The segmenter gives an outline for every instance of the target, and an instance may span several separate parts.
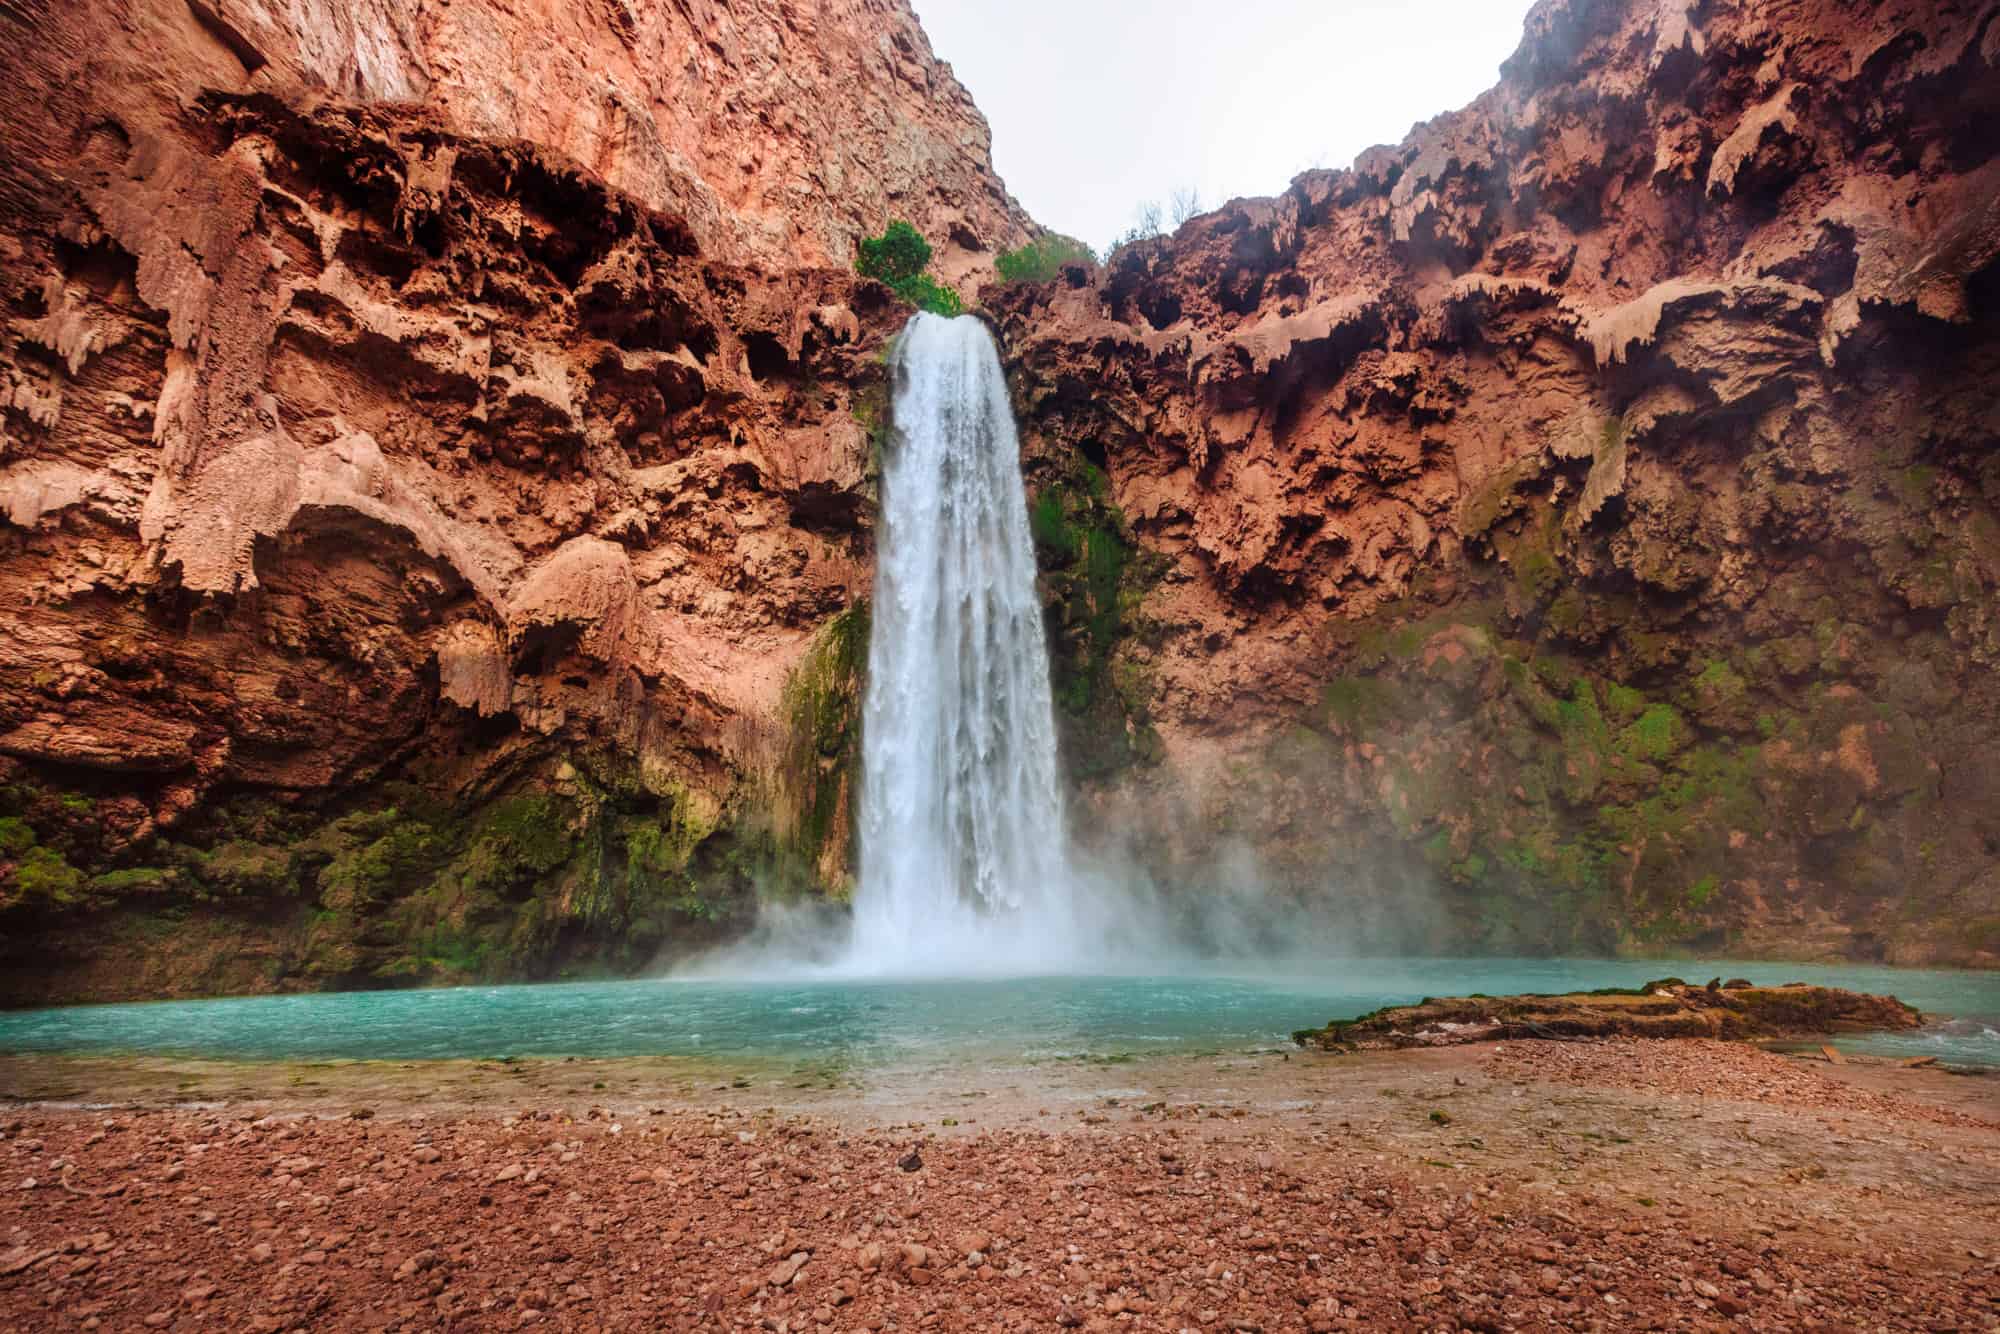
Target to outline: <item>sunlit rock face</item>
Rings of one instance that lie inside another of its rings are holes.
[[[948,251],[948,276],[990,265],[992,251],[1020,243],[1026,219],[990,169],[990,132],[970,97],[938,59],[906,3],[703,0],[678,4],[384,0],[338,5],[279,4],[261,0],[126,0],[116,5],[38,5],[29,48],[13,60],[42,73],[67,74],[82,55],[92,62],[70,111],[79,125],[106,110],[128,131],[173,121],[175,107],[208,90],[313,96],[412,109],[436,130],[489,142],[526,142],[589,172],[642,206],[681,217],[706,256],[774,268],[845,265],[858,237],[878,231],[888,215],[907,217]]]
[[[2000,162],[1994,161],[2000,39],[1972,8],[1571,3],[1547,0],[1493,92],[1338,171],[1309,171],[1276,198],[1240,201],[1050,286],[995,293],[1036,488],[1061,497],[1065,520],[1117,530],[1129,553],[1114,598],[1080,592],[1082,571],[1054,544],[1056,675],[1068,756],[1094,800],[1095,826],[1177,878],[1234,844],[1249,874],[1300,897],[1348,894],[1387,938],[1502,949],[1700,948],[1998,962],[2000,831],[1994,821],[2000,562]]]

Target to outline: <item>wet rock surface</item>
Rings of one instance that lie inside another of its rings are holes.
[[[1983,1328],[2000,1316],[2000,1277],[1990,1251],[1997,1149],[1990,1082],[1861,1067],[1826,1073],[1731,1043],[1531,1043],[1334,1060],[1221,1058],[1199,1071],[1145,1067],[1119,1075],[1172,1090],[1155,1102],[1102,1093],[1060,1121],[1030,1103],[976,1105],[979,1125],[883,1123],[880,1110],[805,1108],[762,1087],[742,1106],[695,1106],[660,1089],[628,1087],[609,1103],[567,1094],[479,1107],[422,1107],[424,1078],[368,1107],[260,1100],[217,1109],[16,1110],[0,1118],[0,1317],[17,1323],[291,1328],[902,1328],[1369,1329],[1410,1326],[1808,1330],[1842,1324]],[[1914,1112],[1983,1106],[1985,1121],[1925,1122]],[[1235,1090],[1214,1102],[1188,1095],[1213,1078]],[[1856,1098],[1869,1081],[1901,1081],[1906,1092]],[[1635,1059],[1660,1083],[1632,1092]],[[1782,1107],[1757,1100],[1776,1084],[1788,1089]]]
[[[1301,1030],[1293,1036],[1299,1044],[1331,1051],[1454,1045],[1502,1040],[1623,1037],[1755,1039],[1916,1028],[1924,1021],[1921,1013],[1894,998],[1802,984],[1761,988],[1737,981],[1725,985],[1719,980],[1703,988],[1668,978],[1634,989],[1556,995],[1484,996],[1427,999],[1419,1004],[1387,1007],[1352,1020],[1333,1020],[1321,1029]]]

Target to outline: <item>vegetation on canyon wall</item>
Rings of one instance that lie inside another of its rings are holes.
[[[862,712],[870,627],[870,604],[864,600],[836,615],[821,628],[809,650],[787,679],[783,695],[786,734],[770,779],[781,874],[776,884],[767,879],[764,892],[824,893],[841,900],[851,895],[856,867],[855,822],[857,814]]]
[[[1147,632],[1136,610],[1150,580],[1158,577],[1157,563],[1136,547],[1111,496],[1105,471],[1087,458],[1076,454],[1063,471],[1043,479],[1030,500],[1029,519],[1046,601],[1050,672],[1064,768],[1074,782],[1102,778],[1130,765],[1158,759],[1159,740],[1146,715],[1150,688],[1143,668],[1115,654],[1121,643]]]
[[[860,240],[854,269],[860,276],[884,283],[902,301],[922,311],[947,317],[957,316],[963,309],[958,292],[942,284],[927,271],[934,251],[928,241],[907,221],[892,221],[881,235]]]
[[[1001,281],[1008,283],[1040,283],[1054,281],[1065,264],[1076,263],[1094,266],[1097,257],[1087,244],[1060,233],[1046,232],[1013,251],[1003,252],[996,260],[996,271]]]
[[[726,805],[714,795],[641,770],[618,752],[557,756],[533,767],[513,791],[474,801],[415,778],[383,781],[334,806],[249,790],[217,795],[171,833],[124,845],[106,838],[97,794],[14,766],[0,793],[0,954],[7,980],[0,999],[102,998],[624,975],[738,934],[762,901],[807,895],[847,896],[853,879],[853,816],[870,611],[865,600],[829,620],[787,680],[759,778]]]
[[[719,811],[693,790],[655,792],[616,757],[579,757],[558,764],[547,783],[470,804],[407,782],[385,782],[368,791],[366,803],[318,809],[247,791],[223,796],[168,836],[112,854],[103,845],[91,795],[18,776],[0,792],[5,897],[0,908],[10,939],[38,941],[35,953],[7,950],[8,996],[18,998],[55,979],[83,978],[90,995],[129,996],[188,991],[246,991],[592,975],[642,968],[665,947],[716,938],[750,903],[770,850],[718,832]],[[71,924],[53,947],[36,927],[57,912]],[[57,981],[57,996],[76,983]]]

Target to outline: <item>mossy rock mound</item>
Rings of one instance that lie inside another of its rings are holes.
[[[1356,1018],[1294,1033],[1299,1045],[1331,1052],[1459,1045],[1486,1041],[1623,1037],[1761,1039],[1914,1028],[1922,1023],[1922,1013],[1894,998],[1801,984],[1765,988],[1742,982],[1695,987],[1676,979],[1664,979],[1632,990],[1610,989],[1585,993],[1427,999],[1415,1005],[1388,1007]]]

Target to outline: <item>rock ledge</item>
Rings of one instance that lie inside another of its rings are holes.
[[[1484,1041],[1565,1038],[1633,1037],[1755,1039],[1918,1027],[1924,1016],[1896,998],[1800,984],[1764,988],[1738,980],[1725,985],[1719,979],[1702,988],[1671,977],[1632,990],[1612,989],[1570,994],[1428,998],[1415,1005],[1387,1007],[1359,1017],[1293,1033],[1298,1045],[1332,1052],[1457,1045]]]

